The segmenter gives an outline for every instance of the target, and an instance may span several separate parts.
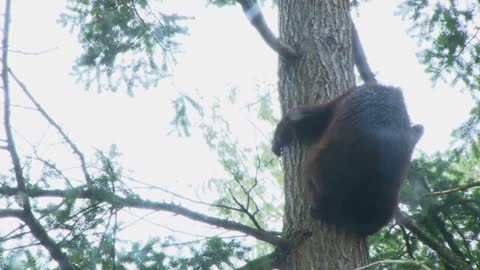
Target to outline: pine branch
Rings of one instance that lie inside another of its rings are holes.
[[[82,188],[76,188],[78,189],[66,190],[55,189],[51,190],[36,189],[34,190],[27,190],[28,197],[57,197],[64,198],[68,195],[69,198],[74,198],[94,200],[111,204],[117,207],[128,207],[141,209],[145,209],[169,212],[186,217],[190,219],[218,227],[241,232],[273,245],[280,247],[287,247],[288,241],[278,237],[278,233],[256,229],[246,225],[224,219],[209,216],[172,203],[166,203],[147,200],[133,197],[129,198],[121,197],[109,192],[93,188],[84,189]],[[6,187],[0,188],[0,194],[14,196],[19,189]]]
[[[275,269],[279,267],[278,263],[276,260],[277,254],[274,250],[274,252],[268,254],[257,258],[249,262],[243,266],[235,270],[260,270],[265,269],[263,270],[271,269]]]
[[[405,227],[423,243],[428,246],[437,253],[440,258],[455,269],[472,269],[467,263],[460,258],[451,250],[445,247],[431,236],[426,233],[419,228],[415,223],[413,219],[405,215],[398,209],[395,214],[395,219],[397,223]]]
[[[39,241],[42,246],[46,248],[49,252],[51,257],[57,262],[62,270],[74,270],[76,269],[70,262],[67,255],[63,252],[57,243],[51,238],[49,236],[43,227],[33,215],[30,211],[29,213],[25,213],[19,218],[26,223],[30,230],[33,236]]]

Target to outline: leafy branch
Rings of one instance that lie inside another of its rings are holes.
[[[52,197],[82,199],[87,199],[95,201],[108,203],[118,208],[127,207],[160,211],[166,211],[189,218],[193,220],[201,222],[218,227],[241,232],[254,237],[258,239],[279,247],[286,247],[288,242],[282,238],[278,237],[278,233],[256,229],[242,224],[224,219],[209,216],[172,203],[167,203],[141,199],[134,196],[128,197],[122,197],[112,193],[92,187],[84,188],[79,187],[71,190],[52,189],[48,190],[44,189],[28,189],[26,193],[28,197],[34,198],[39,197]],[[19,190],[15,188],[3,187],[0,190],[0,194],[5,195],[14,196]]]

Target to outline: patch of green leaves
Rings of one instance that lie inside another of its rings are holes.
[[[129,94],[133,94],[136,88],[141,87],[148,88],[155,85],[160,79],[168,74],[168,66],[173,64],[173,56],[179,44],[176,40],[177,35],[187,33],[187,27],[180,22],[190,18],[173,14],[165,14],[153,9],[147,0],[113,0],[93,1],[69,0],[67,6],[68,12],[62,14],[59,20],[63,25],[78,33],[79,41],[84,49],[83,54],[79,57],[73,70],[78,79],[89,87],[94,83],[100,91],[106,88],[114,92],[121,87],[125,87]]]

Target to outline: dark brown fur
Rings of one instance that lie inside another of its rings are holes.
[[[374,84],[359,87],[350,91],[331,102],[323,105],[312,105],[295,108],[289,111],[277,126],[274,136],[272,150],[276,155],[280,155],[283,148],[295,138],[309,145],[304,168],[304,180],[306,195],[311,205],[312,217],[356,232],[363,236],[372,234],[380,229],[390,221],[398,204],[399,190],[407,171],[413,149],[423,133],[423,127],[419,125],[411,126],[400,89]]]

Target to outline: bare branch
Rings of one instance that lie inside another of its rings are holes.
[[[19,50],[15,50],[6,48],[5,50],[8,50],[9,52],[21,54],[26,55],[35,55],[33,56],[42,55],[48,53],[52,51],[60,49],[57,47],[55,47],[53,48],[41,51],[35,52],[30,52]],[[2,50],[4,49],[3,47]]]
[[[249,206],[245,206],[240,202],[239,202],[233,193],[231,189],[227,187],[228,191],[229,191],[230,195],[234,201],[237,206],[240,207],[240,212],[243,213],[249,217],[249,218],[253,223],[256,228],[263,231],[263,230],[258,222],[255,217],[255,214],[250,213],[247,207]]]
[[[283,58],[287,60],[294,58],[298,55],[296,51],[288,45],[284,43],[275,36],[270,29],[266,23],[264,17],[256,0],[251,1],[249,0],[236,0],[241,5],[244,12],[247,17],[251,23],[259,33],[266,43],[276,52]]]
[[[353,22],[351,24],[352,28],[352,32],[353,52],[355,64],[360,75],[365,84],[373,84],[377,82],[375,75],[372,71],[367,61],[366,56],[357,31],[355,26]]]
[[[478,187],[480,186],[480,181],[478,181],[465,185],[455,188],[447,190],[432,192],[429,194],[427,195],[430,196],[441,196],[456,192],[463,191],[467,190],[471,188]]]
[[[11,0],[7,0],[5,3],[5,11],[3,31],[2,47],[4,48],[2,51],[2,78],[4,97],[4,130],[5,128],[7,146],[13,166],[14,171],[16,178],[18,190],[25,191],[25,183],[23,175],[19,156],[16,150],[14,138],[12,132],[11,126],[10,103],[10,91],[8,71],[8,58],[9,34],[10,22]],[[30,206],[28,201],[24,204],[25,210],[30,211]]]
[[[82,170],[87,183],[91,183],[92,181],[90,176],[87,170],[86,162],[85,158],[83,154],[79,149],[77,145],[73,142],[63,130],[47,112],[43,108],[32,95],[24,83],[19,80],[16,76],[11,69],[7,69],[9,73],[16,82],[18,84],[25,94],[35,106],[42,115],[57,131],[63,138],[71,148],[78,157],[80,161]]]
[[[5,5],[4,28],[2,42],[2,70],[1,74],[3,86],[4,98],[4,126],[6,137],[8,150],[13,166],[17,187],[15,194],[26,194],[26,182],[22,170],[20,159],[16,148],[12,131],[10,109],[10,95],[8,58],[9,36],[11,5],[11,0],[6,0]],[[41,244],[43,246],[47,249],[52,257],[59,265],[62,270],[73,270],[75,269],[71,264],[66,254],[62,252],[61,248],[50,238],[45,230],[32,213],[29,198],[25,195],[22,199],[23,210],[20,215],[19,210],[2,211],[4,215],[10,215],[15,214],[17,218],[21,219],[29,228],[31,232]]]
[[[210,203],[199,200],[195,200],[182,195],[178,194],[167,189],[156,185],[151,185],[153,184],[143,182],[128,176],[122,176],[123,178],[136,183],[139,183],[146,186],[147,188],[152,189],[157,189],[180,199],[186,200],[186,201],[194,203],[211,207],[214,207],[226,209],[234,211],[240,211],[240,209],[217,203]]]
[[[257,182],[256,177],[254,183],[250,189],[248,191],[242,183],[241,179],[239,179],[237,175],[233,169],[223,157],[221,157],[222,161],[224,165],[228,170],[235,181],[241,188],[244,193],[247,197],[247,202],[246,206],[239,202],[233,193],[230,188],[227,187],[231,197],[234,201],[234,202],[239,208],[238,210],[248,216],[249,218],[258,229],[263,230],[258,222],[255,217],[255,216],[259,211],[258,205],[257,204],[252,196],[251,196],[250,192],[257,184]],[[255,210],[253,213],[250,212],[249,207],[251,201],[254,204]]]
[[[287,247],[288,241],[278,237],[278,233],[256,229],[243,224],[219,218],[206,215],[175,204],[152,201],[133,197],[126,198],[101,190],[92,188],[84,189],[79,188],[71,190],[41,190],[43,189],[27,190],[28,197],[64,197],[68,194],[69,197],[94,200],[101,202],[105,202],[120,207],[128,207],[142,209],[146,209],[169,212],[186,217],[190,219],[218,227],[241,232],[276,246],[283,247]],[[19,190],[12,188],[4,187],[0,189],[0,194],[7,195],[13,195]]]
[[[73,187],[73,186],[69,179],[65,176],[61,170],[57,168],[55,164],[50,162],[49,161],[42,158],[38,153],[36,149],[34,149],[35,159],[39,161],[49,168],[50,169],[54,171],[58,176],[64,180],[68,187]]]

